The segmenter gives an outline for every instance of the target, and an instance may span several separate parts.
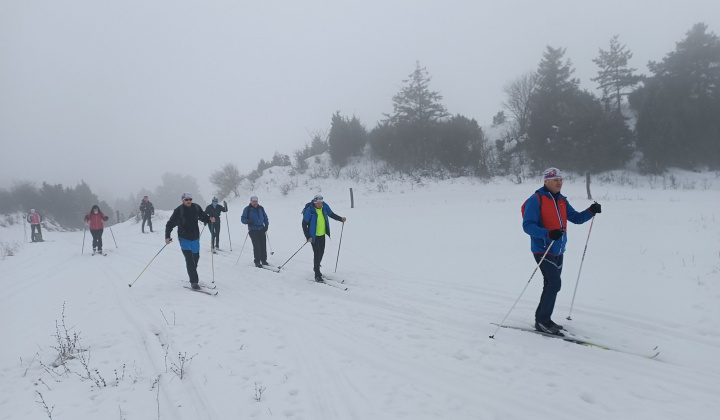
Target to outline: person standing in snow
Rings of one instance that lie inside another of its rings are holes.
[[[215,222],[215,218],[207,215],[198,204],[193,203],[191,194],[187,193],[183,193],[181,198],[183,203],[174,210],[170,218],[166,224],[165,235],[165,243],[168,244],[172,243],[171,234],[174,227],[178,226],[178,237],[181,249],[185,259],[188,274],[192,289],[199,290],[199,278],[197,272],[197,267],[199,260],[199,252],[200,246],[199,242],[200,232],[198,226],[198,221],[201,221],[205,224]]]
[[[572,207],[566,197],[560,193],[563,182],[562,174],[559,169],[552,167],[545,170],[543,174],[544,186],[536,191],[523,205],[523,230],[531,237],[531,251],[537,263],[542,260],[540,267],[544,280],[544,285],[539,304],[535,314],[535,330],[560,336],[561,325],[555,323],[551,318],[554,308],[557,294],[561,288],[561,275],[563,264],[563,257],[567,240],[566,229],[568,221],[577,224],[585,223],[601,212],[601,205],[595,202],[586,211],[578,212]]]
[[[227,204],[225,200],[222,205],[218,205],[218,197],[213,197],[211,204],[206,207],[205,212],[209,217],[216,218],[214,223],[209,224],[209,229],[211,236],[211,248],[214,250],[219,248],[219,236],[221,220],[221,212],[227,212]]]
[[[314,254],[314,268],[315,280],[319,282],[323,281],[320,269],[325,247],[325,236],[330,236],[330,232],[329,217],[341,222],[345,223],[346,219],[334,213],[321,195],[316,195],[312,201],[312,205],[307,205],[303,215],[302,226],[307,242],[311,242]]]
[[[266,233],[269,227],[269,219],[263,207],[259,205],[257,196],[250,197],[250,204],[242,211],[241,220],[242,223],[248,225],[248,233],[251,239],[253,245],[254,261],[255,266],[261,269],[263,265],[268,265],[267,259],[266,240]]]
[[[153,231],[151,219],[151,216],[154,215],[154,209],[153,205],[149,200],[148,196],[144,196],[139,207],[139,211],[142,217],[142,221],[141,230],[144,234],[144,228],[147,221],[147,223],[151,233]]]
[[[93,247],[93,253],[102,253],[102,238],[104,227],[103,221],[108,221],[109,218],[100,210],[98,205],[93,205],[90,212],[84,218],[85,222],[89,225],[89,229],[93,239],[92,245]]]
[[[42,217],[37,213],[35,209],[31,209],[29,213],[26,218],[31,225],[31,238],[32,242],[38,242],[42,241],[42,237],[41,228]],[[36,240],[35,232],[37,229],[37,238]]]

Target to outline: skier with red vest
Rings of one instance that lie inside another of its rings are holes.
[[[109,218],[100,210],[98,205],[93,205],[90,212],[85,216],[84,221],[89,224],[89,229],[93,239],[93,254],[98,253],[102,254],[102,236],[104,228],[103,221],[108,221]]]
[[[562,326],[554,322],[551,318],[554,308],[557,294],[561,288],[561,275],[563,264],[563,257],[567,240],[566,229],[568,221],[575,224],[585,223],[601,212],[601,205],[595,202],[586,210],[579,212],[572,207],[566,197],[560,193],[563,181],[561,171],[553,167],[545,170],[543,174],[544,186],[536,191],[523,205],[523,229],[531,238],[531,251],[537,263],[542,260],[540,267],[544,280],[544,285],[539,304],[535,314],[535,330],[556,335],[561,335]]]

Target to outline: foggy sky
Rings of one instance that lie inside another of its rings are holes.
[[[101,199],[124,198],[142,188],[155,189],[165,171],[195,176],[205,196],[212,196],[208,177],[218,166],[231,161],[247,174],[261,158],[270,159],[275,151],[290,155],[310,141],[312,133],[327,133],[333,112],[357,116],[369,131],[392,109],[392,99],[419,61],[432,76],[430,88],[441,93],[448,112],[476,119],[482,126],[490,123],[504,101],[503,85],[525,72],[535,71],[547,45],[566,48],[582,87],[595,91],[597,68],[592,61],[615,34],[635,54],[629,65],[646,75],[648,60],[660,61],[696,22],[705,22],[713,33],[720,34],[720,1],[531,1],[375,0],[353,1],[171,1],[167,0],[79,1],[0,0],[0,187],[9,188],[14,180],[46,181],[72,187],[84,179]]]

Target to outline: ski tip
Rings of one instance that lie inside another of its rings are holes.
[[[128,284],[129,287],[132,287],[132,284]]]

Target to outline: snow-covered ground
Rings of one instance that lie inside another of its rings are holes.
[[[154,221],[156,234],[142,234],[136,221],[115,225],[103,235],[107,257],[89,255],[89,234],[82,255],[83,232],[43,232],[47,243],[23,243],[23,225],[0,228],[0,242],[19,244],[13,255],[0,260],[2,343],[0,347],[0,419],[24,419],[262,419],[701,419],[714,418],[720,410],[720,180],[716,173],[676,172],[672,178],[646,178],[624,173],[592,182],[594,198],[603,205],[603,213],[595,217],[570,321],[566,321],[590,224],[570,225],[563,284],[554,318],[583,338],[629,352],[649,354],[656,345],[662,353],[654,359],[582,346],[529,333],[496,327],[526,286],[535,266],[521,223],[520,205],[541,183],[459,179],[418,183],[387,180],[362,185],[345,179],[303,179],[284,196],[267,184],[285,182],[277,169],[256,192],[270,217],[271,264],[281,265],[304,244],[299,215],[304,204],[320,189],[333,210],[346,218],[336,276],[345,279],[348,291],[312,283],[312,250],[305,245],[280,274],[253,268],[250,240],[236,264],[247,233],[239,218],[248,197],[232,200],[222,226],[221,251],[212,257],[207,230],[203,235],[199,272],[203,283],[216,283],[219,294],[213,297],[186,290],[187,276],[177,242],[163,248],[163,231],[169,212],[159,212]],[[530,327],[543,282],[538,272],[505,323]],[[567,178],[563,191],[578,210],[589,206],[583,178]],[[328,244],[322,271],[334,272],[342,225],[331,220],[332,239]],[[80,350],[64,366],[52,367],[59,353],[58,335]],[[354,187],[355,208],[351,208],[348,187]]]

